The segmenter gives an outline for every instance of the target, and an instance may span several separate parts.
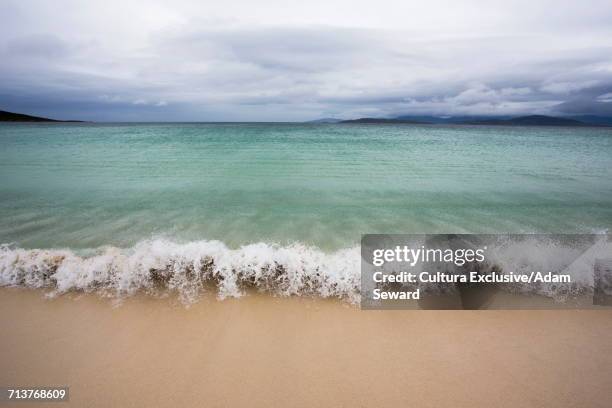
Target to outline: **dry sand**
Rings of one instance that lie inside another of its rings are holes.
[[[325,407],[409,407],[608,407],[612,405],[612,310],[468,311],[366,311],[336,302],[300,298],[280,299],[257,295],[228,301],[205,300],[188,309],[171,299],[132,298],[119,307],[91,295],[63,296],[53,300],[45,299],[40,291],[0,288],[0,386],[70,385],[70,402],[46,404],[50,406],[101,407]]]

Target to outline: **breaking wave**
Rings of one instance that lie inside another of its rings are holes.
[[[265,243],[256,243],[233,249],[218,241],[199,241],[179,243],[164,239],[153,239],[140,242],[131,248],[101,247],[84,253],[66,249],[26,249],[0,244],[0,286],[9,286],[50,289],[52,296],[70,292],[87,292],[109,297],[123,297],[141,293],[156,295],[177,294],[185,304],[196,302],[204,293],[212,293],[220,299],[243,296],[250,289],[278,296],[310,296],[339,299],[353,303],[360,302],[361,284],[360,246],[327,252],[315,247],[297,243],[287,246]],[[526,294],[538,294],[559,300],[593,290],[594,281],[593,272],[597,259],[609,258],[612,253],[612,244],[604,238],[586,249],[535,238],[521,241],[508,240],[497,244],[487,256],[488,266],[502,272],[527,273],[532,270],[568,273],[572,276],[571,284],[545,283],[534,285],[516,283],[504,286],[504,290]]]
[[[300,244],[282,246],[264,243],[258,243],[231,249],[220,241],[198,241],[181,244],[165,240],[142,241],[130,249],[111,247],[98,248],[92,256],[80,256],[69,250],[50,249],[46,250],[13,248],[7,245],[0,246],[0,285],[34,288],[51,288],[56,295],[72,291],[94,292],[107,296],[128,296],[140,292],[151,294],[176,292],[184,303],[194,303],[203,292],[214,291],[220,299],[242,296],[247,289],[251,288],[281,296],[310,295],[326,298],[333,297],[355,302],[359,301],[360,269],[359,247],[340,250],[333,253],[326,253],[316,248]]]

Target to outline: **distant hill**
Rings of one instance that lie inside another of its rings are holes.
[[[497,116],[493,117],[489,116],[425,116],[405,115],[394,117],[394,119],[402,120],[408,120],[420,122],[424,123],[437,124],[460,124],[476,122],[485,120],[496,119],[510,119],[510,116]]]
[[[500,116],[496,117],[472,116],[444,116],[440,117],[432,116],[413,116],[406,115],[395,118],[402,120],[415,120],[426,123],[437,124],[450,124],[489,125],[512,126],[591,126],[599,127],[602,126],[612,126],[612,117],[607,117],[590,115],[586,115],[570,117],[555,117],[543,115],[532,115],[517,117]]]
[[[500,126],[553,126],[576,127],[584,127],[591,126],[595,127],[606,126],[612,126],[612,118],[592,116],[586,116],[570,118],[541,115],[532,115],[516,117],[478,117],[460,116],[456,117],[446,116],[439,117],[433,116],[411,116],[406,115],[393,118],[363,118],[352,120],[344,120],[337,123],[348,124],[436,124],[461,125],[477,125]]]
[[[330,118],[323,118],[319,119],[306,122],[308,123],[319,124],[330,124],[342,122],[342,119]]]
[[[377,118],[358,118],[360,119],[348,120],[344,120],[338,123],[345,124],[424,124],[424,122],[420,122],[411,120],[393,119]]]
[[[9,112],[0,110],[0,122],[81,122],[79,121],[65,121],[46,118],[17,113]]]
[[[572,127],[591,126],[596,126],[596,125],[583,122],[578,120],[566,118],[554,117],[542,115],[531,115],[529,116],[525,116],[508,119],[497,119],[483,120],[471,122],[467,122],[467,124],[482,125],[491,125],[514,126],[568,126]]]
[[[608,126],[612,126],[612,117],[601,116],[593,115],[581,115],[577,116],[568,117],[588,124]]]

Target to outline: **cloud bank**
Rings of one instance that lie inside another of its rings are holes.
[[[473,1],[429,1],[424,5],[420,2],[392,1],[367,2],[336,0],[332,2],[242,1],[209,2],[191,1],[8,1],[0,4],[0,109],[64,118],[114,121],[149,120],[172,121],[295,121],[326,117],[354,118],[363,116],[426,115],[515,115],[533,113],[565,115],[589,114],[612,115],[612,6],[608,1]]]

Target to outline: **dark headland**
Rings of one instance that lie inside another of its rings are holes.
[[[80,122],[82,121],[66,120],[59,120],[42,117],[40,117],[24,114],[5,111],[0,110],[0,122]]]
[[[510,126],[551,126],[574,127],[607,127],[612,126],[612,118],[583,116],[583,118],[573,118],[557,117],[542,115],[530,115],[510,118],[506,117],[446,117],[442,118],[423,116],[416,117],[404,116],[393,118],[362,118],[350,120],[343,120],[320,122],[314,121],[309,123],[328,123],[351,124],[437,124],[460,125]]]
[[[543,115],[531,115],[529,116],[525,116],[508,119],[495,119],[467,122],[467,124],[484,125],[518,126],[602,126],[587,123],[574,119],[547,116]]]

